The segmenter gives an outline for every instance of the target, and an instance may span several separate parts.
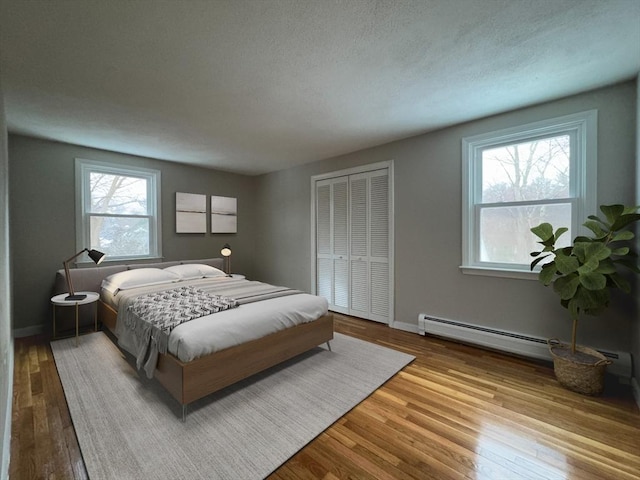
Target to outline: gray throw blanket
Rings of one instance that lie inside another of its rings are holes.
[[[135,298],[127,308],[124,320],[126,326],[134,331],[140,345],[144,347],[139,350],[136,360],[137,368],[141,368],[149,352],[166,353],[169,335],[174,328],[183,323],[214,313],[237,307],[239,303],[235,299],[207,293],[193,286],[185,286],[142,295]],[[151,361],[155,367],[155,358]],[[157,359],[157,355],[151,355]]]

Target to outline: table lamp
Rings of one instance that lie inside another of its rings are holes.
[[[63,262],[68,289],[69,295],[64,300],[70,301],[74,301],[86,299],[87,295],[83,294],[75,294],[73,287],[72,281],[69,270],[69,263],[77,257],[86,251],[88,255],[96,264],[100,264],[104,260],[106,256],[105,254],[97,250],[85,248],[82,250]]]
[[[230,245],[228,243],[223,246],[220,253],[226,258],[227,267],[226,268],[227,272],[227,276],[231,276],[230,265],[230,257],[232,252],[231,249]]]

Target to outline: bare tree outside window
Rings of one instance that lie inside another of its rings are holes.
[[[90,235],[91,247],[104,252],[111,257],[149,254],[149,232],[150,224],[147,194],[148,190],[147,179],[143,178],[111,174],[99,172],[91,172],[89,180],[90,188],[90,205],[88,213],[90,217]]]
[[[481,261],[511,264],[527,264],[530,260],[529,253],[536,248],[535,239],[530,234],[530,228],[545,222],[570,226],[572,207],[570,201],[554,203],[536,204],[540,200],[561,200],[570,198],[570,160],[571,138],[568,134],[539,139],[483,150],[481,158],[481,198],[479,204],[479,256]]]

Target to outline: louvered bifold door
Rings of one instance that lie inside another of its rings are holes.
[[[331,180],[316,182],[316,275],[317,295],[326,298],[329,304],[333,305],[333,266],[332,253],[331,200]]]
[[[389,171],[385,168],[315,181],[316,212],[316,276],[317,294],[328,299],[330,310],[386,323],[391,321],[393,312],[392,285],[391,189]]]
[[[316,182],[316,270],[317,294],[326,298],[331,310],[343,313],[348,313],[349,299],[348,239],[349,230],[348,192],[348,176]]]
[[[342,177],[334,180],[332,184],[332,245],[333,273],[334,277],[333,281],[334,293],[333,310],[342,313],[348,313],[349,305],[349,263],[348,259],[349,237],[349,228],[348,187],[349,189],[348,177]]]
[[[350,314],[367,318],[369,317],[369,276],[368,205],[368,175],[364,173],[349,176],[350,194],[350,215],[350,276],[351,280],[350,291]]]
[[[387,169],[371,172],[369,179],[369,239],[370,245],[369,268],[370,300],[370,319],[382,322],[389,323],[391,317],[390,306],[390,205],[389,197],[390,193],[388,173]]]

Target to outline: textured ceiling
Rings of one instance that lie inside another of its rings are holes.
[[[224,0],[152,0],[48,1],[0,0],[0,76],[9,131],[58,141],[249,174],[259,174],[350,152],[451,125],[634,78],[640,70],[640,1],[636,0]]]

